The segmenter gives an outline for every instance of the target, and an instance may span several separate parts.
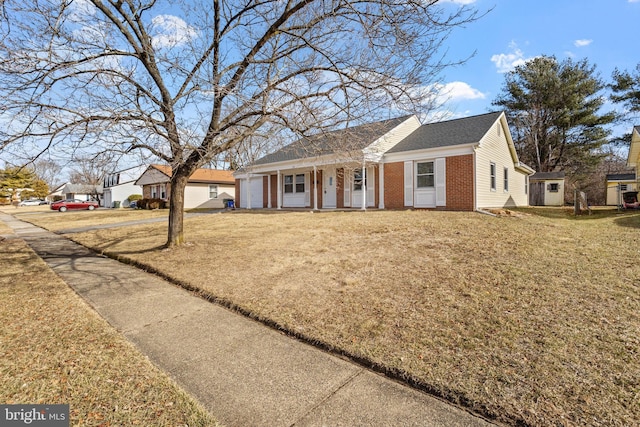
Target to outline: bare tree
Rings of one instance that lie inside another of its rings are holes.
[[[52,149],[72,155],[95,147],[127,154],[141,149],[165,161],[173,167],[167,247],[182,244],[184,191],[189,176],[201,165],[244,144],[252,144],[258,134],[304,135],[367,118],[376,119],[390,110],[424,113],[430,103],[429,88],[436,84],[444,67],[453,64],[443,58],[442,45],[452,30],[479,17],[471,7],[433,0],[185,0],[180,2],[164,0],[5,0],[0,45],[0,88],[4,101],[1,111],[0,149],[23,150],[33,157]]]

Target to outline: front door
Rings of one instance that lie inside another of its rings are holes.
[[[323,170],[323,208],[336,208],[336,168],[331,168]]]

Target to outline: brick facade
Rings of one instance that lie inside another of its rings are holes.
[[[388,163],[384,164],[384,193],[385,209],[404,209],[404,162],[396,162],[394,163]]]
[[[473,155],[469,155],[446,157],[446,210],[474,211],[474,166]]]

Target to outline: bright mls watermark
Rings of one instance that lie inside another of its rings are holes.
[[[55,427],[69,427],[69,404],[45,405],[21,405],[0,405],[0,426],[20,426]]]

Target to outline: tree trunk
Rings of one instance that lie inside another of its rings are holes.
[[[184,230],[183,226],[184,212],[184,198],[185,188],[188,180],[188,176],[183,176],[176,172],[171,179],[169,212],[168,239],[166,245],[167,248],[176,247],[184,243]]]

